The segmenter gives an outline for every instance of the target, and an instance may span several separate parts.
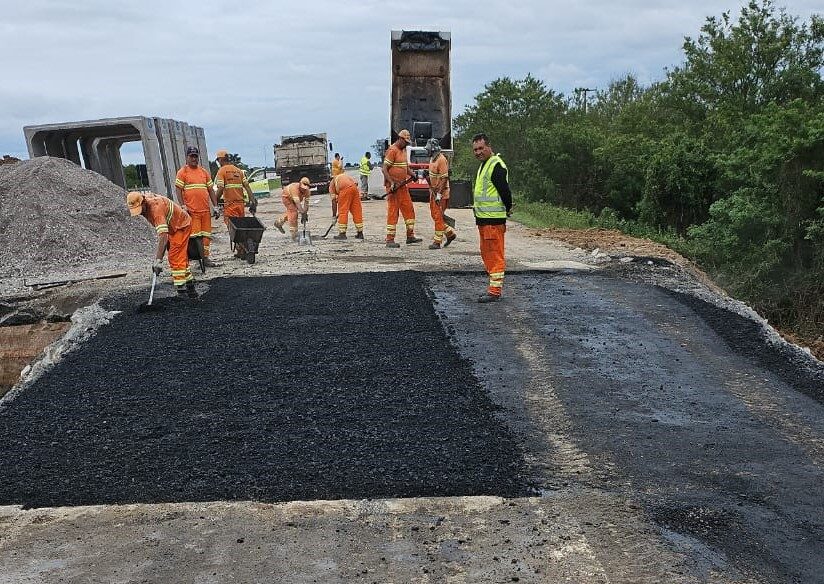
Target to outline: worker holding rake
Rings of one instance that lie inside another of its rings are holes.
[[[163,258],[168,246],[168,260],[174,286],[179,296],[187,295],[191,298],[198,298],[188,260],[188,245],[192,227],[191,217],[181,207],[169,198],[151,193],[145,194],[136,191],[127,193],[127,205],[132,216],[142,215],[156,230],[158,240],[154,263],[152,269],[155,274],[161,274]]]

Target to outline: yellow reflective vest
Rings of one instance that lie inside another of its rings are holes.
[[[494,219],[506,219],[506,208],[497,189],[491,181],[492,173],[496,165],[500,164],[506,172],[508,181],[508,169],[498,154],[492,156],[480,166],[475,181],[473,193],[473,210],[475,217],[479,218]]]
[[[364,156],[360,159],[360,165],[359,169],[360,175],[369,176],[371,171],[370,160]]]

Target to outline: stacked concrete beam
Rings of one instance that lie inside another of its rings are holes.
[[[125,188],[125,180],[120,153],[121,145],[126,142],[138,141],[142,143],[149,181],[149,188],[154,192],[173,196],[175,175],[178,169],[185,164],[185,150],[187,146],[197,146],[200,150],[202,164],[208,168],[208,156],[203,128],[168,119],[140,116],[126,117],[23,127],[30,157],[49,155],[65,158],[105,176],[113,182]]]

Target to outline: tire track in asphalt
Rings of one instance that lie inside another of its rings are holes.
[[[548,354],[546,340],[537,332],[532,292],[522,289],[517,278],[508,284],[508,294],[504,301],[496,305],[479,306],[465,293],[457,292],[440,277],[430,275],[429,279],[437,312],[461,353],[473,362],[475,373],[493,397],[506,410],[501,415],[517,434],[525,436],[525,458],[533,470],[533,481],[551,489],[545,494],[562,508],[564,520],[573,525],[574,536],[557,553],[573,552],[587,559],[590,580],[601,582],[629,582],[650,583],[691,581],[674,570],[682,561],[656,533],[656,529],[647,522],[639,505],[622,495],[603,493],[597,490],[616,470],[609,456],[599,452],[595,463],[592,456],[579,445],[574,435],[586,430],[575,427],[567,408],[557,392],[553,381],[557,373]],[[592,521],[593,508],[600,509],[602,521],[596,524]],[[515,352],[510,355],[507,346]]]

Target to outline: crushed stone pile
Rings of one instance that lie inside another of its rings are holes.
[[[0,277],[39,277],[49,274],[88,271],[95,265],[105,261],[110,265],[150,257],[156,241],[153,229],[144,219],[131,217],[125,204],[125,191],[99,174],[82,168],[66,159],[50,157],[38,158],[0,166]]]

